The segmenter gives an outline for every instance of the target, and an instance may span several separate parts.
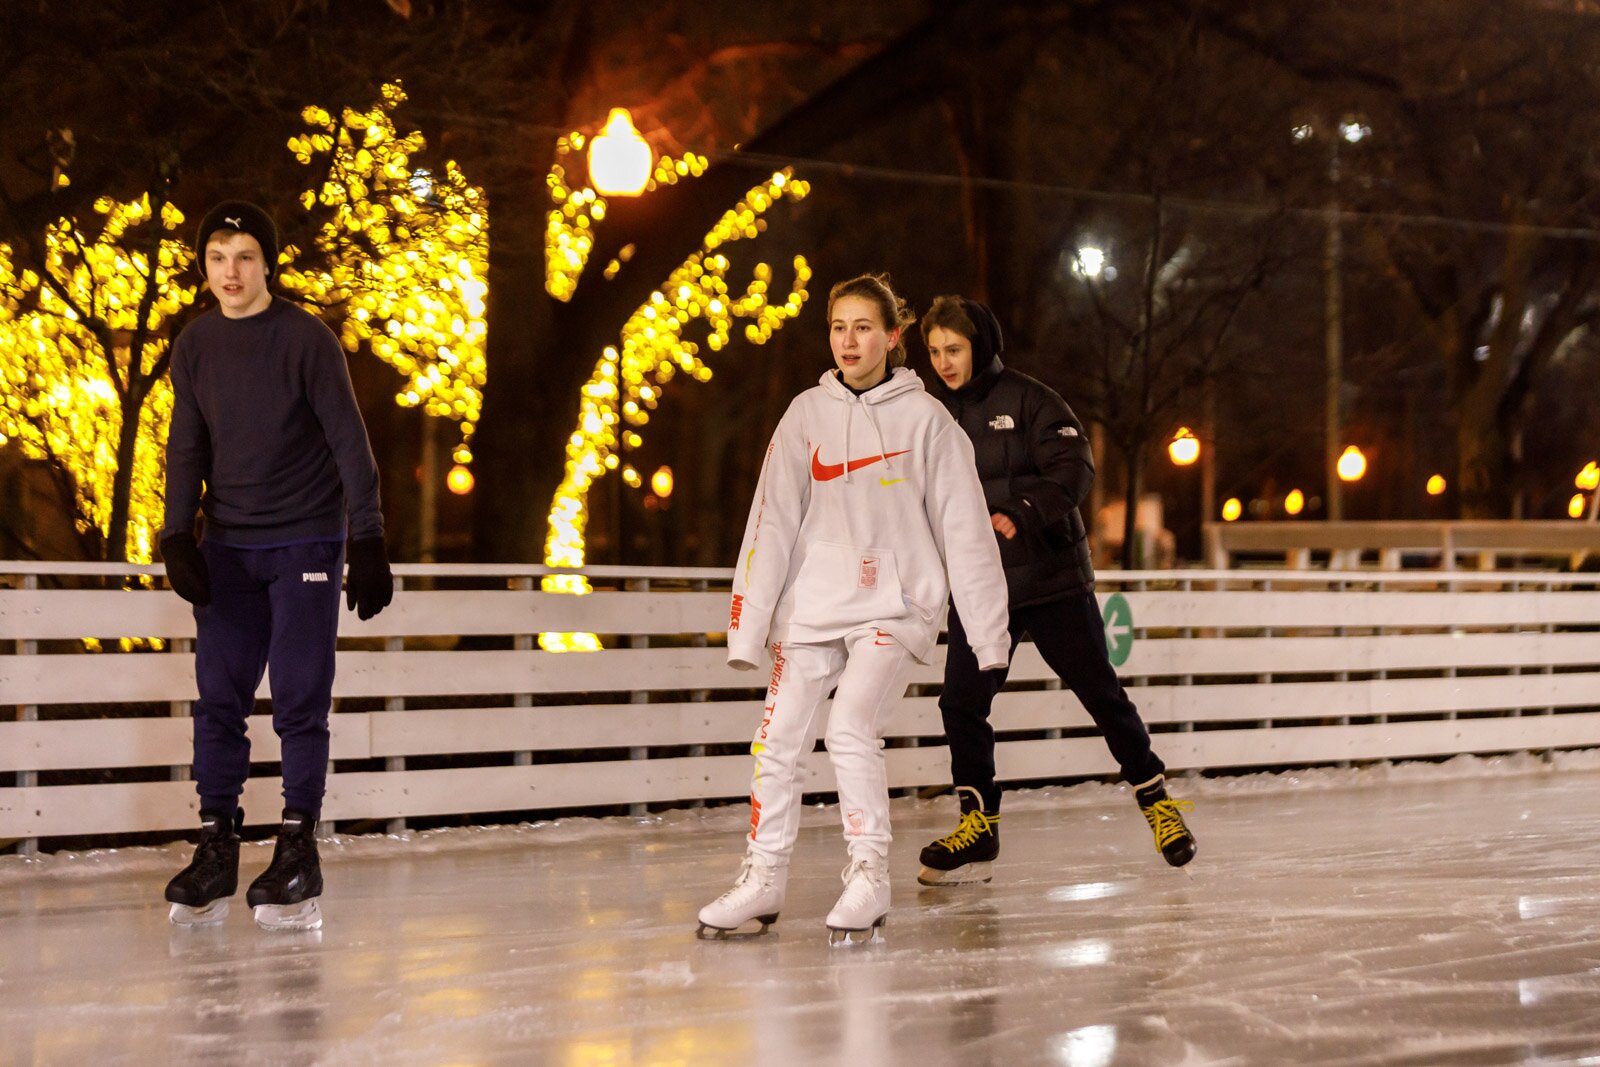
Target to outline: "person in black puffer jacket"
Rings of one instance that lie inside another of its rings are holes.
[[[1078,510],[1094,479],[1093,456],[1084,428],[1063,399],[1046,385],[1001,363],[1003,338],[995,315],[983,304],[956,296],[937,297],[920,326],[938,379],[931,389],[972,440],[976,462],[1000,548],[1008,585],[1012,650],[1027,632],[1046,662],[1074,692],[1102,732],[1155,835],[1157,848],[1169,864],[1180,867],[1194,857],[1196,844],[1180,813],[1191,805],[1167,796],[1163,763],[1152,749],[1148,732],[1109,661],[1085,526]],[[958,829],[922,850],[919,881],[930,886],[990,880],[989,865],[998,853],[1000,790],[995,781],[994,734],[988,715],[1008,671],[980,671],[958,614],[952,605],[941,711],[951,752],[952,778],[962,807]]]

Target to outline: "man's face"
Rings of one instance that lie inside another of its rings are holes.
[[[933,368],[947,387],[951,389],[958,389],[972,378],[972,348],[970,340],[957,331],[936,327],[928,332],[927,342]]]
[[[205,250],[205,273],[209,287],[216,296],[223,313],[228,318],[240,318],[259,313],[270,305],[271,297],[267,289],[267,266],[260,244],[254,236],[238,231],[218,230],[209,237]]]

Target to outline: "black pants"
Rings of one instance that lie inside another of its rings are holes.
[[[1164,763],[1153,753],[1148,732],[1109,661],[1101,613],[1094,595],[1087,592],[1042,604],[1012,610],[1008,620],[1013,655],[1024,632],[1031,636],[1043,659],[1080,700],[1102,733],[1125,781],[1138,784],[1165,772]],[[998,810],[1000,792],[995,783],[994,732],[988,720],[993,700],[1005,683],[1009,670],[981,671],[953,604],[948,619],[949,640],[943,692],[939,704],[950,749],[953,785],[978,788],[989,811]]]
[[[249,773],[251,745],[245,729],[262,675],[270,669],[273,726],[280,740],[284,805],[317,817],[324,799],[344,549],[343,542],[309,543],[269,549],[244,549],[206,542],[201,543],[212,585],[212,603],[194,609],[197,626],[195,661],[199,699],[193,706],[194,747],[193,770],[203,809],[229,814],[235,808]]]

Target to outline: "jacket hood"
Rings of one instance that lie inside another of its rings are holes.
[[[925,386],[915,372],[907,367],[894,368],[882,383],[858,395],[844,384],[835,370],[825,371],[819,382],[829,397],[845,402],[857,401],[869,405],[878,405],[908,392],[925,391]]]

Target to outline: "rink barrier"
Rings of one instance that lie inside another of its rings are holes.
[[[599,567],[585,572],[598,591],[581,598],[538,591],[545,567],[401,565],[392,607],[368,622],[342,616],[326,818],[403,826],[406,818],[528,812],[700,802],[746,796],[751,763],[745,749],[760,715],[765,677],[732,671],[723,660],[730,571]],[[1098,585],[1101,602],[1119,592],[1131,606],[1136,640],[1119,671],[1172,770],[1294,766],[1600,746],[1600,577],[1557,573],[1253,571],[1104,572]],[[187,605],[163,589],[96,588],[161,568],[0,562],[0,702],[16,709],[14,721],[0,721],[0,844],[171,830],[193,826],[197,804],[189,774],[194,622]],[[1000,775],[1011,783],[1115,775],[1116,767],[1083,710],[1025,642],[994,712]],[[936,697],[942,674],[942,647],[934,662],[914,669],[911,692],[889,727],[889,776],[893,788],[941,785],[949,773]],[[584,631],[606,636],[602,653],[537,652],[542,631]],[[253,820],[272,821],[281,805],[275,776],[252,777],[243,802]],[[250,721],[256,763],[274,763],[279,753],[267,714]],[[152,639],[164,640],[163,650],[87,652],[82,640]],[[831,767],[819,752],[804,767],[808,794],[833,791]],[[487,765],[415,766],[444,759]]]
[[[1331,521],[1279,520],[1224,523],[1207,521],[1203,528],[1206,563],[1217,570],[1240,566],[1242,557],[1268,560],[1266,566],[1305,569],[1321,564],[1332,570],[1358,569],[1369,563],[1385,571],[1420,565],[1448,570],[1464,566],[1479,570],[1563,567],[1578,571],[1586,559],[1600,556],[1600,523],[1551,520],[1364,520]]]

